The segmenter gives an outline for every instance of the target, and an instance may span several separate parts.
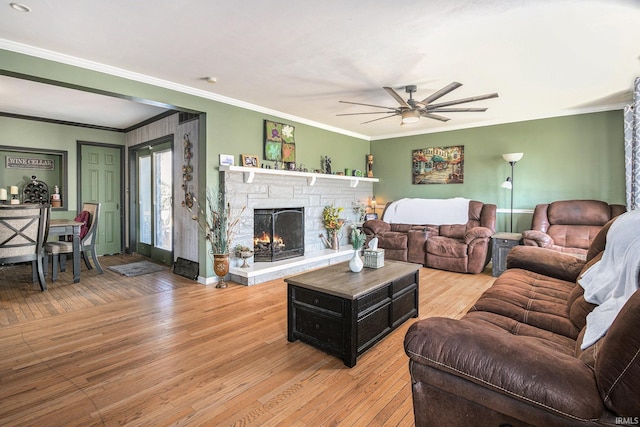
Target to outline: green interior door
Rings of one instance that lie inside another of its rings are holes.
[[[101,203],[101,208],[96,245],[96,255],[113,254],[118,254],[122,252],[122,233],[121,196],[122,181],[121,147],[85,144],[80,144],[81,157],[80,178],[81,205],[84,202]]]
[[[173,261],[173,211],[172,207],[173,194],[172,147],[170,143],[165,143],[141,149],[136,151],[137,186],[137,216],[136,220],[137,238],[137,252],[164,264],[171,265]]]

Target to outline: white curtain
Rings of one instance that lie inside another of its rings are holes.
[[[625,158],[626,201],[627,209],[632,210],[640,208],[640,77],[635,79],[634,86],[633,104],[625,106],[624,111]]]

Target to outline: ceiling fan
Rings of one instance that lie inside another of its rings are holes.
[[[338,101],[343,103],[366,106],[385,109],[386,111],[365,112],[337,114],[337,116],[342,116],[366,114],[391,114],[384,117],[374,119],[361,123],[364,124],[396,116],[401,116],[402,120],[401,124],[408,124],[418,122],[421,117],[433,119],[445,122],[451,119],[434,113],[447,112],[445,113],[458,112],[484,112],[488,108],[447,108],[449,106],[498,97],[497,93],[483,95],[432,104],[432,102],[460,87],[462,84],[458,82],[453,82],[448,85],[420,101],[413,99],[413,95],[417,90],[417,85],[409,85],[405,87],[405,91],[409,94],[409,99],[405,101],[392,87],[383,87],[399,104],[397,108],[345,101]]]

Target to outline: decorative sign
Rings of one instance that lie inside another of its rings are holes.
[[[451,184],[464,183],[464,146],[450,146],[448,147],[434,147],[415,150],[412,151],[412,184]]]
[[[6,168],[23,169],[54,170],[55,164],[53,159],[31,158],[16,157],[10,156],[6,156]]]

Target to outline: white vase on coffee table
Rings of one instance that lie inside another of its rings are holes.
[[[353,256],[349,262],[349,267],[352,272],[357,272],[355,273],[362,271],[364,265],[359,253],[360,252],[359,248],[358,250],[354,250],[354,252]]]

